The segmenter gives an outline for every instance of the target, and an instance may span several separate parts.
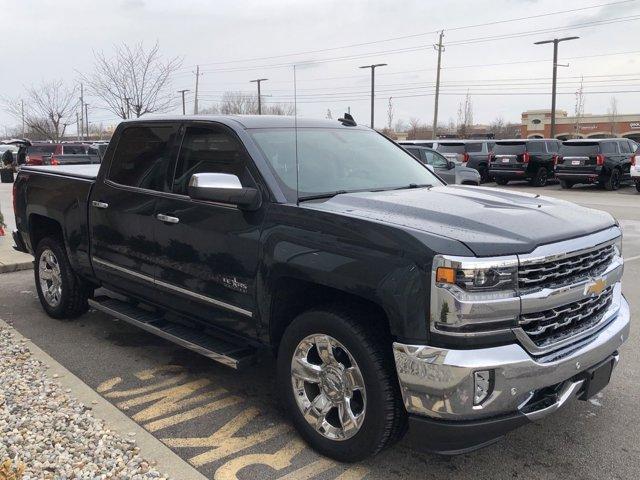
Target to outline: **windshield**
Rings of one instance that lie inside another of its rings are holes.
[[[412,185],[442,184],[430,171],[411,155],[379,134],[371,130],[320,128],[300,128],[298,132],[297,139],[299,166],[299,198],[328,193],[400,188]],[[295,147],[296,143],[294,128],[280,128],[278,129],[256,129],[250,133],[264,154],[285,193],[290,198],[295,199],[296,181]]]
[[[559,154],[562,156],[576,156],[595,155],[599,153],[599,143],[588,143],[570,144],[564,143],[560,148]]]

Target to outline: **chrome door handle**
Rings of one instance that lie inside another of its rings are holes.
[[[179,218],[162,214],[157,214],[156,217],[159,220],[163,222],[176,224],[179,223]]]
[[[104,209],[108,208],[108,203],[97,201],[92,201],[91,203],[93,207]]]

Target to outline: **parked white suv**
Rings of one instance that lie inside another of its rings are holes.
[[[640,146],[635,142],[631,141],[632,146],[634,149],[634,154],[631,161],[630,172],[631,179],[635,182],[636,188],[639,193],[640,191],[640,165],[638,161],[638,157],[640,156]]]

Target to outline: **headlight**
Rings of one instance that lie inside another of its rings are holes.
[[[449,335],[461,335],[465,336],[508,331],[516,324],[520,309],[519,299],[517,295],[517,275],[518,261],[516,255],[483,259],[468,257],[456,257],[439,255],[434,258],[431,290],[430,327],[433,332]]]
[[[624,256],[622,254],[623,250],[622,249],[622,235],[620,235],[616,240],[614,244],[615,247],[617,251],[617,255],[620,257]]]

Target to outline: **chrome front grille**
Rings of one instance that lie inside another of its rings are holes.
[[[521,290],[527,290],[576,283],[582,279],[598,275],[610,264],[616,254],[614,245],[608,245],[598,249],[553,261],[545,261],[521,265],[518,270],[518,283]]]
[[[599,323],[612,302],[614,286],[610,286],[598,296],[586,298],[575,302],[543,311],[520,315],[519,325],[534,343],[539,347],[545,347],[561,341],[567,338],[575,336]]]

